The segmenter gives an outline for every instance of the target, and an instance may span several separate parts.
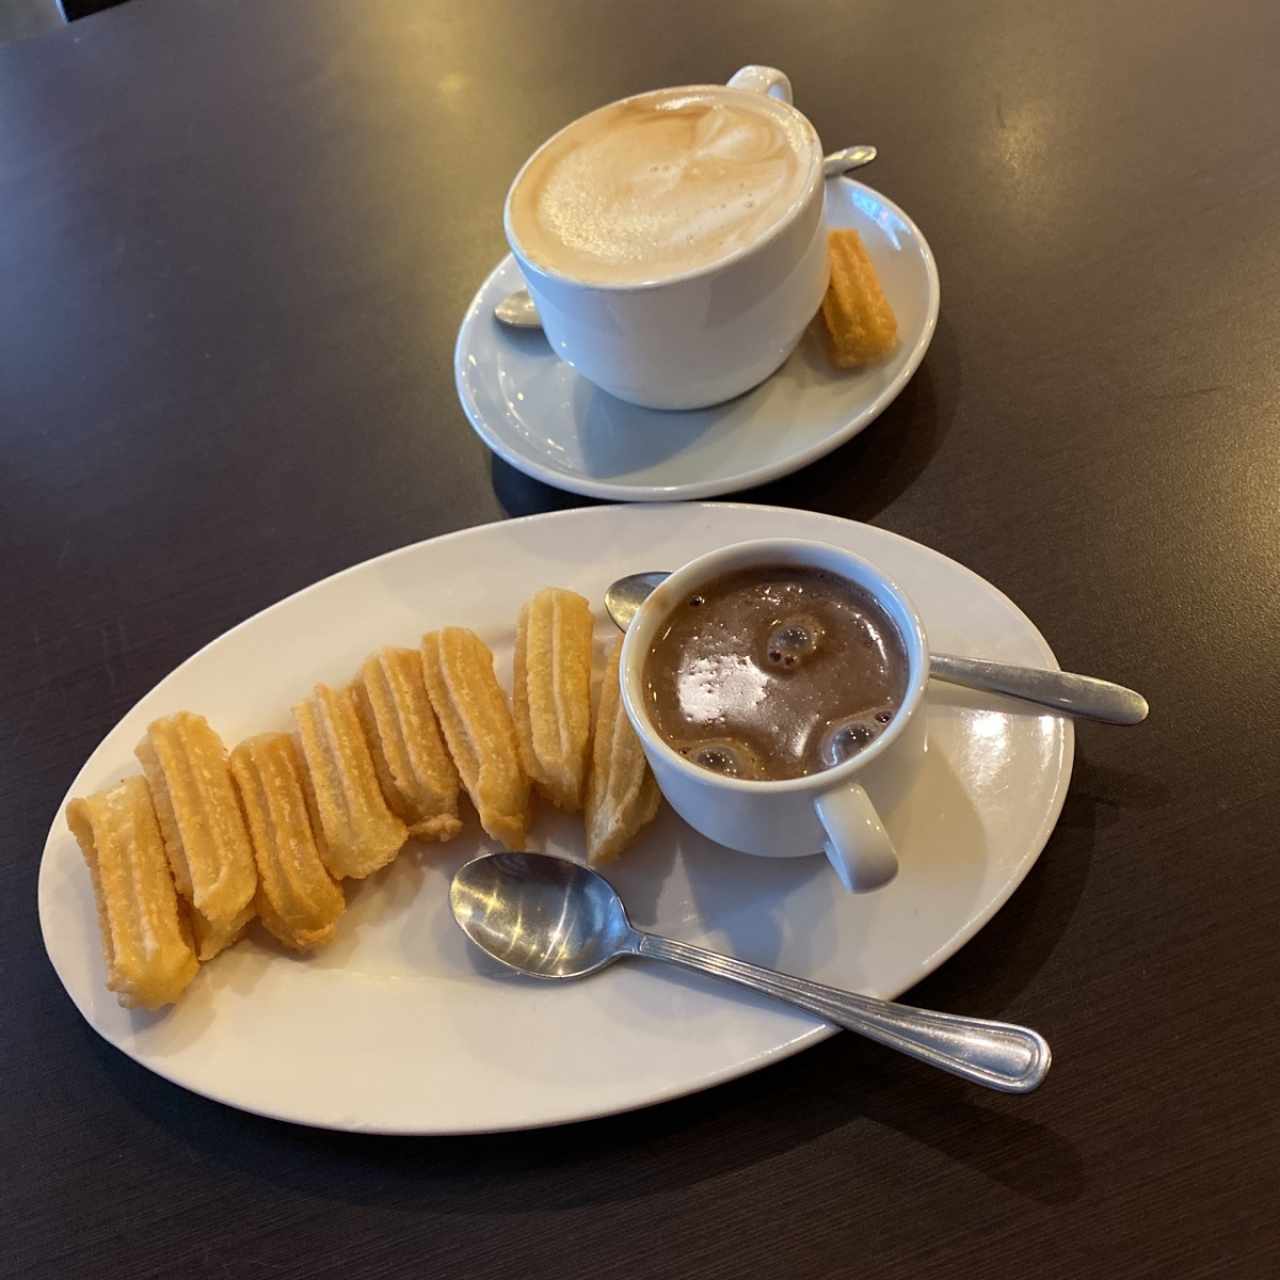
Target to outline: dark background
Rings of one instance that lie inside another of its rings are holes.
[[[1280,131],[1276,71],[1280,8],[1242,3],[741,4],[409,3],[404,0],[139,0],[0,52],[0,750],[0,976],[0,1217],[3,1275],[144,1277],[567,1276],[1258,1276],[1275,1274],[1279,1163],[1272,1091],[1277,1048],[1277,536],[1280,531]],[[316,578],[401,544],[467,525],[576,503],[495,463],[467,427],[452,390],[451,341],[470,295],[502,252],[500,201],[518,164],[543,137],[583,110],[635,90],[725,77],[750,60],[782,65],[828,146],[871,140],[882,156],[865,176],[915,217],[936,250],[944,294],[937,338],[915,381],[874,427],[809,470],[746,497],[874,521],[963,561],[1014,597],[1046,634],[1063,664],[1138,686],[1154,708],[1140,730],[1080,729],[1076,773],[1060,826],[1035,870],[996,920],[909,999],[1034,1024],[1055,1047],[1055,1068],[1041,1092],[1020,1100],[987,1095],[845,1035],[742,1082],[642,1113],[553,1131],[466,1140],[380,1140],[287,1128],[180,1093],[100,1042],[74,1011],[43,955],[34,902],[39,849],[70,779],[113,722],[173,665],[234,623]]]

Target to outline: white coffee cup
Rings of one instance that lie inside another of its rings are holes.
[[[897,853],[880,815],[903,803],[924,756],[926,741],[924,698],[929,668],[928,641],[916,610],[898,585],[862,558],[835,546],[803,540],[781,539],[740,543],[703,555],[669,576],[645,602],[628,627],[619,664],[624,706],[663,794],[685,821],[710,839],[744,853],[772,857],[796,857],[825,852],[845,888],[860,893],[881,887],[897,873]],[[768,565],[814,567],[840,576],[868,591],[897,627],[907,654],[906,695],[892,720],[873,743],[837,767],[799,778],[774,781],[743,780],[718,774],[690,762],[661,737],[650,719],[644,694],[644,665],[657,635],[673,609],[700,588],[730,572]]]
[[[528,168],[561,134],[549,139],[520,170],[507,196],[503,228],[539,311],[544,331],[555,352],[585,378],[621,400],[651,408],[680,411],[716,404],[750,390],[779,368],[796,346],[819,307],[829,279],[821,143],[811,124],[793,107],[789,78],[773,68],[744,67],[724,86],[689,86],[690,91],[722,95],[761,94],[771,100],[769,110],[788,114],[803,124],[805,179],[800,199],[759,239],[710,266],[634,284],[582,282],[532,261],[521,245],[512,223],[512,196]]]

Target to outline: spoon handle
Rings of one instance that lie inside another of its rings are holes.
[[[831,153],[824,157],[823,168],[825,178],[836,177],[869,164],[877,158],[877,148],[871,145],[856,145]]]
[[[1038,1033],[1017,1025],[922,1010],[844,991],[761,967],[683,942],[636,931],[633,953],[720,977],[796,1005],[835,1024],[980,1085],[1003,1092],[1026,1093],[1040,1086],[1052,1060],[1049,1046]]]
[[[935,679],[981,690],[1005,694],[1075,716],[1117,725],[1134,725],[1144,720],[1148,713],[1147,700],[1134,691],[1108,681],[1072,673],[1037,669],[934,653],[930,657],[930,676]]]

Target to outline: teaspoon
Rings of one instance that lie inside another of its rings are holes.
[[[573,979],[597,972],[623,956],[656,959],[722,978],[797,1006],[846,1029],[985,1087],[1008,1093],[1028,1093],[1040,1085],[1052,1062],[1049,1046],[1035,1030],[1011,1024],[918,1009],[849,992],[738,960],[691,944],[634,929],[612,884],[594,871],[562,858],[539,854],[501,852],[478,857],[457,870],[450,887],[450,901],[455,920],[471,941],[507,968],[542,979]]]
[[[1128,727],[1144,721],[1148,714],[1148,703],[1139,693],[1112,682],[1072,673],[1038,669],[936,653],[930,653],[930,676],[934,679],[971,688],[1010,696],[1077,717]],[[619,629],[625,631],[643,602],[669,574],[663,571],[631,574],[614,582],[605,593],[605,608]]]

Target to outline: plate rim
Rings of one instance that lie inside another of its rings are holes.
[[[553,468],[513,449],[492,429],[467,385],[465,360],[470,348],[463,343],[474,327],[480,299],[497,276],[516,262],[509,251],[486,276],[465,310],[455,341],[453,361],[455,386],[459,401],[473,430],[494,454],[523,474],[556,488],[584,496],[623,502],[652,502],[706,499],[751,488],[788,475],[826,456],[868,427],[901,393],[922,362],[935,334],[940,306],[940,281],[933,249],[914,220],[892,200],[867,184],[846,177],[827,180],[843,182],[877,199],[904,221],[921,247],[928,285],[926,321],[901,370],[890,383],[843,426],[811,446],[787,457],[719,479],[692,481],[667,485],[648,485],[598,480]]]
[[[501,525],[567,520],[610,509],[606,506],[572,508],[486,522],[404,544],[327,575],[262,608],[204,644],[153,683],[113,724],[93,747],[56,808],[41,853],[36,890],[37,917],[46,958],[73,1007],[96,1035],[139,1067],[196,1096],[264,1118],[327,1131],[410,1137],[470,1136],[539,1130],[639,1111],[727,1083],[784,1060],[835,1035],[841,1028],[822,1021],[787,1040],[746,1059],[648,1093],[643,1101],[600,1106],[506,1124],[392,1125],[329,1124],[280,1108],[253,1105],[215,1089],[198,1088],[174,1076],[161,1062],[143,1061],[108,1036],[81,1003],[55,960],[49,941],[45,904],[53,893],[51,845],[63,835],[61,819],[82,778],[111,734],[156,688],[212,648],[270,612],[347,575],[422,548]],[[1075,738],[1072,718],[1064,716],[1061,760],[1053,794],[1041,822],[1006,884],[946,944],[922,959],[907,983],[884,998],[895,999],[938,969],[986,926],[1027,878],[1055,830],[1074,772]],[[1027,614],[997,586],[961,562],[927,545],[875,524],[807,510],[804,514],[827,524],[860,526],[926,553],[928,557],[958,568],[1022,617],[1042,643],[1051,669],[1060,669],[1050,644]],[[797,509],[771,504],[720,502],[620,504],[634,509],[691,511],[720,509],[790,515]]]

